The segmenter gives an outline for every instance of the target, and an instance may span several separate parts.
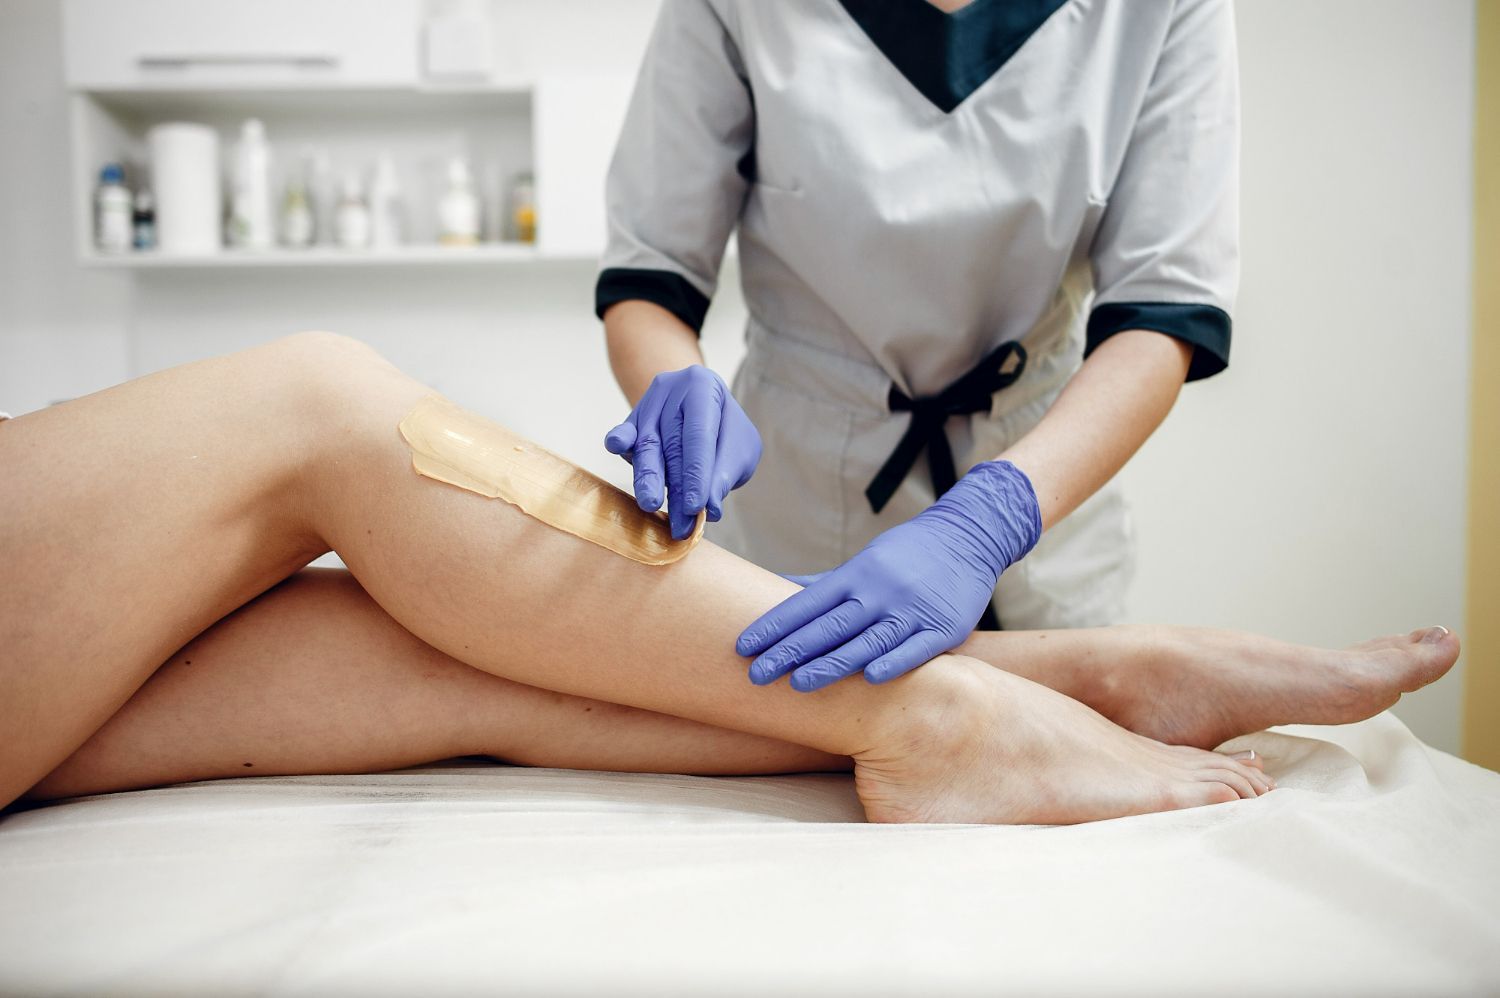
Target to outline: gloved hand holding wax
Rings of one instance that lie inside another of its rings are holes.
[[[750,679],[764,685],[789,672],[794,689],[812,692],[863,669],[866,679],[877,684],[901,675],[965,641],[989,604],[1000,573],[1031,550],[1042,533],[1040,509],[1030,481],[1020,469],[1006,460],[980,463],[920,515],[879,535],[844,565],[808,579],[807,587],[761,616],[740,635],[735,648],[742,656],[757,656],[750,666]]]
[[[657,511],[667,500],[672,536],[680,541],[691,534],[698,513],[706,509],[708,521],[720,521],[726,495],[749,481],[760,459],[762,447],[759,433],[718,374],[699,364],[657,375],[626,420],[610,430],[605,439],[605,448],[634,464],[634,494],[642,511]]]

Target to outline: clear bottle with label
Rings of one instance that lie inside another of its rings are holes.
[[[133,207],[131,192],[125,187],[123,167],[118,163],[108,163],[101,169],[99,184],[95,193],[95,246],[100,253],[115,254],[128,252],[132,244]]]
[[[467,161],[459,156],[449,161],[447,172],[447,187],[439,202],[438,211],[440,244],[454,246],[471,246],[478,243],[480,228],[480,207],[478,198],[474,192],[472,178]]]

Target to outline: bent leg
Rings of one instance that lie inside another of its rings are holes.
[[[72,563],[53,569],[44,544],[27,553],[44,580],[73,587],[78,609],[43,607],[40,626],[23,611],[46,601],[45,588],[27,576],[0,607],[0,625],[24,653],[3,671],[0,704],[6,736],[29,732],[26,755],[5,762],[0,796],[7,801],[65,759],[180,644],[326,546],[336,548],[369,594],[406,630],[460,661],[526,685],[633,706],[856,758],[856,781],[871,817],[883,820],[1074,821],[1252,796],[1265,785],[1256,772],[1219,755],[1164,746],[1132,735],[1064,696],[965,658],[946,656],[883,688],[847,681],[813,696],[749,684],[732,644],[740,628],[790,593],[792,585],[706,544],[676,564],[649,568],[551,528],[510,506],[417,476],[395,426],[427,390],[357,345],[330,337],[298,339],[291,373],[275,371],[286,345],[154,376],[43,423],[0,428],[0,461],[16,457],[58,492],[60,513],[49,516],[48,491],[33,486],[9,494],[44,534],[66,536],[58,548]],[[97,501],[75,476],[48,474],[47,457],[92,424],[131,426],[110,446],[86,446],[93,474],[125,497],[118,512]],[[138,525],[139,543],[110,545],[92,522],[68,534],[75,520],[93,515],[120,531]],[[77,643],[89,653],[82,668],[68,656],[81,623],[90,627]],[[123,562],[96,566],[90,555],[103,546]],[[210,571],[218,544],[228,552]]]
[[[27,794],[30,799],[49,799],[235,776],[378,772],[464,755],[484,755],[523,765],[640,772],[743,775],[849,769],[849,759],[652,712],[535,689],[470,668],[417,640],[387,616],[345,571],[305,570],[238,610],[178,651],[99,731]]]
[[[1202,797],[1201,782],[1218,782],[1228,793],[1251,797],[1266,786],[1263,775],[1218,756],[1163,747],[1126,733],[1080,705],[1043,688],[964,659],[946,656],[882,688],[848,681],[809,697],[781,683],[757,689],[747,682],[745,660],[733,654],[734,639],[745,624],[793,591],[792,584],[705,543],[674,565],[647,567],[546,525],[512,506],[414,474],[410,450],[394,428],[428,390],[391,368],[370,372],[338,409],[342,460],[313,485],[316,524],[365,589],[403,627],[462,662],[531,686],[642,708],[854,757],[861,794],[872,817],[906,820],[1067,821],[1173,806]]]
[[[328,340],[305,336],[227,357],[186,365],[0,424],[0,545],[7,577],[0,593],[0,802],[7,802],[58,764],[122,706],[160,663],[202,630],[326,550],[306,519],[301,463],[310,451],[311,431],[317,424],[315,383],[308,373],[330,353]]]

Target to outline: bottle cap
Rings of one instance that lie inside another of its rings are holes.
[[[244,141],[255,143],[263,142],[265,138],[265,130],[262,121],[256,118],[245,119],[242,127],[241,136]]]
[[[105,165],[102,169],[100,175],[100,182],[106,184],[122,184],[124,180],[124,173],[121,164],[112,162]]]

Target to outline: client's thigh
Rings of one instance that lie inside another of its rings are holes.
[[[165,371],[80,399],[0,424],[0,545],[7,577],[0,589],[0,798],[11,800],[61,761],[123,704],[160,663],[202,630],[318,555],[323,547],[303,522],[300,464],[307,459],[327,372],[381,363],[358,344],[325,334],[304,334],[249,351]]]

